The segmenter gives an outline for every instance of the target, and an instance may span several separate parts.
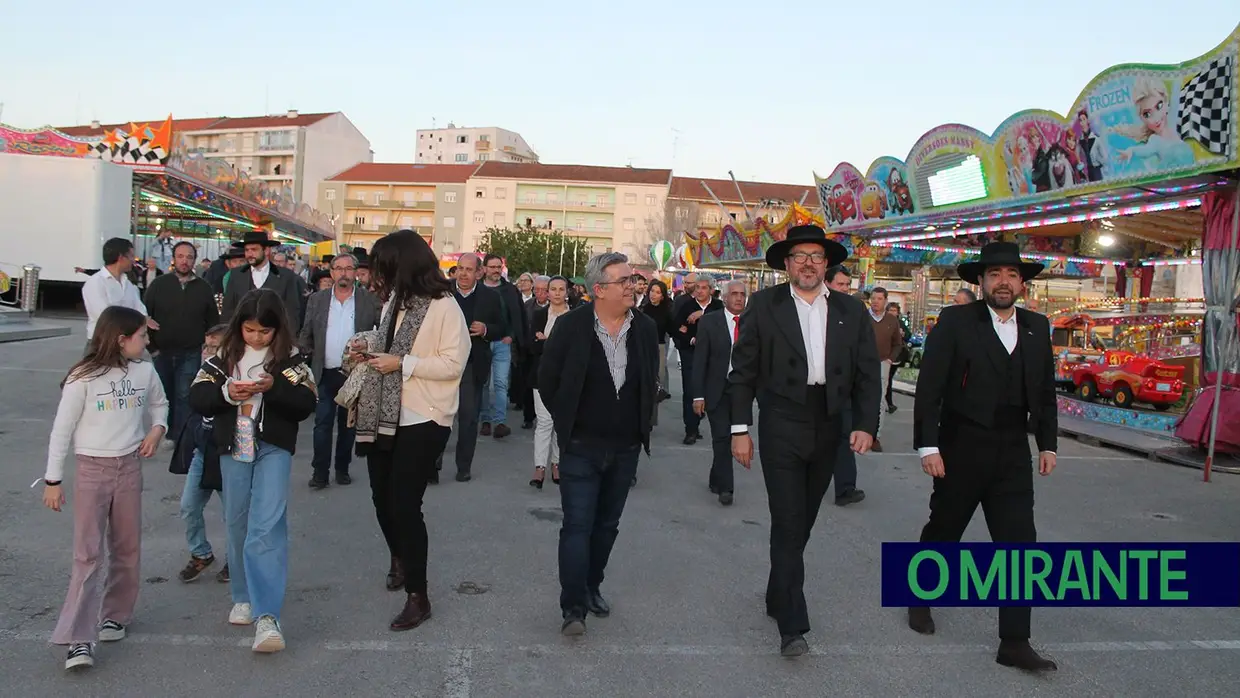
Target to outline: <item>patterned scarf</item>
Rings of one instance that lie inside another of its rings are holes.
[[[390,450],[392,441],[400,422],[403,373],[399,370],[384,374],[371,370],[365,372],[357,401],[356,440],[360,445],[374,443],[380,450]],[[393,325],[399,309],[395,303],[383,318],[377,332],[370,334],[369,339],[375,344],[385,340],[386,346],[371,346],[370,351],[378,351],[400,357],[408,355],[428,310],[430,299],[416,296],[406,311],[398,329],[394,330]]]

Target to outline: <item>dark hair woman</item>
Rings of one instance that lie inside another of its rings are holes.
[[[548,305],[534,311],[531,326],[533,337],[529,360],[530,375],[537,376],[544,346],[558,318],[571,309],[568,302],[570,282],[567,278],[557,275],[550,278],[548,285]],[[534,438],[534,458],[535,470],[530,486],[542,489],[548,464],[551,468],[553,482],[558,484],[560,480],[558,468],[559,450],[552,417],[541,398],[539,390],[534,389],[533,393],[536,415],[536,424]]]
[[[647,301],[641,308],[656,324],[659,346],[659,392],[657,398],[660,402],[671,397],[667,389],[668,384],[667,361],[667,340],[672,320],[672,302],[666,285],[662,280],[655,279],[650,282],[647,292]]]
[[[430,477],[448,439],[458,405],[460,380],[470,352],[470,337],[464,316],[451,291],[451,282],[442,275],[435,254],[417,232],[403,229],[378,240],[369,253],[372,289],[384,302],[379,328],[353,336],[343,368],[350,375],[341,391],[355,421],[357,453],[367,458],[374,509],[391,556],[386,588],[393,591],[403,588],[407,596],[402,610],[389,624],[390,629],[398,631],[413,629],[430,617],[427,574],[428,535],[422,512],[422,501]]]
[[[299,424],[315,412],[317,397],[312,375],[296,348],[283,301],[275,291],[258,288],[247,293],[237,305],[223,337],[218,354],[205,360],[190,389],[190,406],[197,412],[214,420],[212,435],[219,452],[218,463],[204,462],[203,487],[218,481],[222,486],[226,522],[232,608],[228,621],[235,625],[255,624],[254,652],[277,652],[286,646],[279,622],[287,581],[288,556],[287,495]]]

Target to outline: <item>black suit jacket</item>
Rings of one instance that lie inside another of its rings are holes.
[[[580,401],[595,335],[595,317],[593,303],[586,303],[557,318],[550,335],[543,346],[538,375],[538,387],[542,401],[552,416],[561,449],[567,449],[579,409],[591,409],[590,405],[581,405]],[[628,362],[638,362],[640,379],[639,392],[640,413],[639,424],[643,447],[648,455],[658,371],[658,347],[655,323],[643,313],[633,312],[628,343]]]
[[[1003,388],[1010,357],[994,329],[992,318],[984,301],[977,301],[963,306],[950,306],[943,309],[935,326],[926,338],[916,389],[914,411],[914,448],[939,447],[941,425],[955,414],[984,427],[993,427],[998,396]],[[1057,447],[1057,404],[1054,379],[1054,362],[1049,322],[1046,316],[1017,307],[1016,314],[1030,431],[1034,434],[1040,451],[1055,451]]]
[[[492,359],[491,342],[502,338],[504,325],[500,300],[498,293],[479,282],[474,287],[473,293],[478,295],[472,318],[466,318],[471,322],[482,322],[486,327],[486,333],[480,337],[471,335],[471,348],[466,369],[472,369],[475,377],[480,383],[485,383],[490,375]],[[453,290],[459,304],[461,300],[458,295],[460,290],[454,286]]]
[[[706,410],[711,413],[718,408],[726,393],[732,348],[732,339],[726,312],[709,312],[698,321],[691,384],[691,400],[704,399]],[[724,405],[723,409],[730,410],[730,405]]]
[[[698,331],[698,327],[705,315],[695,323],[688,323],[688,316],[702,309],[695,299],[689,297],[687,301],[673,307],[673,318],[669,328],[670,333],[676,346],[679,351],[694,351],[696,345],[692,342]],[[708,314],[723,309],[723,303],[717,299],[712,299],[704,311]],[[680,333],[681,326],[686,327],[686,332]]]
[[[732,351],[733,370],[729,376],[732,425],[749,425],[753,423],[752,405],[756,396],[762,413],[778,414],[776,418],[803,421],[810,418],[802,408],[806,404],[809,365],[796,304],[787,282],[753,293],[741,319],[740,336]],[[864,304],[850,295],[832,291],[827,300],[828,309],[825,348],[826,389],[828,416],[843,413],[844,404],[852,405],[853,430],[876,434],[878,427],[881,392],[880,366],[871,319]]]
[[[312,370],[316,382],[320,382],[325,362],[325,344],[327,336],[329,314],[334,288],[314,292],[308,299],[304,323],[298,338],[298,344],[301,351],[310,358]],[[354,291],[354,328],[350,334],[375,329],[380,321],[381,304],[376,296],[365,288],[358,285]]]
[[[302,312],[302,298],[299,292],[294,272],[274,265],[268,259],[269,272],[263,288],[275,291],[282,298],[294,336],[300,331],[300,323]],[[246,294],[255,289],[252,276],[252,267],[247,265],[233,270],[229,276],[224,295],[220,317],[222,322],[228,322],[240,301]]]

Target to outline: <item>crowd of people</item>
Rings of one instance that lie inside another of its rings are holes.
[[[634,269],[620,252],[596,255],[586,265],[584,283],[530,272],[508,281],[502,257],[466,253],[446,275],[427,243],[412,229],[390,233],[365,250],[334,255],[309,282],[289,267],[265,233],[248,233],[200,277],[194,244],[171,242],[167,270],[146,287],[145,303],[127,276],[135,261],[132,242],[119,238],[104,243],[103,266],[82,289],[88,316],[86,356],[67,373],[49,447],[43,502],[58,512],[64,504],[62,478],[71,440],[75,454],[74,567],[53,643],[68,646],[66,669],[94,665],[95,643],[122,640],[134,615],[140,549],[140,458],[152,458],[164,440],[172,446],[171,472],[187,475],[180,503],[190,558],[178,578],[193,583],[217,562],[205,532],[205,508],[213,492],[221,493],[227,556],[216,577],[230,589],[229,624],[254,627],[253,651],[276,652],[287,643],[280,623],[288,574],[287,499],[300,424],[314,416],[309,488],[350,485],[352,457],[365,458],[375,517],[388,548],[386,588],[405,597],[389,629],[407,631],[429,620],[427,527],[421,507],[428,486],[439,482],[449,438],[455,429],[454,479],[470,483],[478,438],[506,439],[515,425],[533,432],[531,487],[558,486],[563,516],[558,545],[562,634],[585,634],[587,617],[611,614],[601,586],[642,450],[648,454],[661,403],[672,398],[668,367],[672,347],[679,365],[684,445],[702,440],[701,421],[711,429],[710,459],[702,468],[708,491],[725,507],[735,502],[734,466],[752,467],[755,400],[762,469],[771,518],[767,613],[778,623],[780,654],[791,657],[808,652],[804,550],[832,478],[837,506],[861,502],[855,455],[880,450],[884,415],[896,411],[889,391],[896,367],[906,359],[910,333],[884,288],[854,293],[845,249],[813,225],[795,227],[767,250],[766,263],[789,280],[755,292],[737,279],[718,289],[709,275],[688,275],[680,295]],[[1005,248],[986,247],[980,262],[961,266],[962,279],[982,286],[984,300],[946,309],[926,344],[915,409],[914,440],[935,486],[923,541],[958,540],[979,502],[996,540],[1032,540],[1032,483],[1015,426],[1022,414],[1038,425],[1039,471],[1047,475],[1054,466],[1054,400],[1045,406],[1041,342],[1007,334],[1046,320],[1013,305],[1038,267]],[[1029,646],[1028,609],[1003,609],[999,662],[1028,669],[1055,668]],[[995,346],[968,341],[973,318],[994,322]],[[958,376],[982,350],[992,354],[995,376],[976,367],[967,384]],[[934,632],[929,609],[909,609],[909,626],[920,633]],[[998,480],[981,466],[989,457],[1008,468]]]

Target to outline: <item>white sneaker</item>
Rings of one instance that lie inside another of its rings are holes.
[[[273,653],[285,649],[285,641],[277,622],[272,616],[264,615],[257,620],[256,627],[256,632],[252,650],[261,653]]]
[[[113,642],[121,640],[126,637],[126,628],[121,624],[113,620],[109,619],[103,622],[98,633],[98,639],[102,642]]]
[[[233,625],[250,625],[253,621],[251,604],[247,603],[236,603],[232,608],[229,615],[229,623]]]
[[[81,667],[92,667],[94,663],[92,643],[77,643],[70,646],[68,652],[65,664],[65,669],[69,670]]]

